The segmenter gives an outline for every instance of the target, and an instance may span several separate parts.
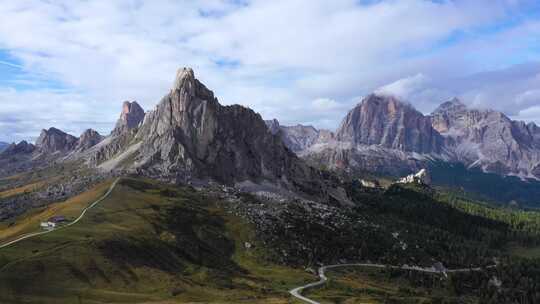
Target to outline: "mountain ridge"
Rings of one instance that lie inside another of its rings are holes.
[[[363,169],[396,175],[414,171],[426,166],[430,160],[438,160],[461,163],[470,168],[478,167],[485,172],[519,176],[523,178],[540,178],[540,129],[535,124],[512,120],[502,113],[494,110],[479,110],[470,108],[456,98],[443,103],[428,116],[417,111],[411,104],[404,102],[393,96],[370,94],[351,110],[346,115],[337,131],[335,137],[300,149],[295,146],[292,150],[302,156],[312,160],[319,164],[338,169]],[[292,139],[284,138],[285,143],[289,143]],[[282,125],[281,129],[288,128]],[[287,137],[286,131],[283,136]]]

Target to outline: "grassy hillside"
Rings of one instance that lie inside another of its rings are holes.
[[[516,255],[533,255],[534,251],[523,251],[529,239],[537,240],[536,225],[524,225],[521,215],[508,219],[498,212],[490,213],[480,207],[467,208],[465,203],[436,195],[431,189],[397,186],[378,192],[350,189],[355,206],[348,208],[295,201],[285,203],[262,201],[251,195],[241,194],[238,200],[230,200],[220,191],[197,191],[188,187],[174,187],[143,179],[123,178],[107,199],[89,211],[82,221],[71,227],[24,241],[0,250],[0,303],[299,303],[289,297],[287,290],[317,279],[302,269],[307,266],[315,269],[319,263],[340,263],[343,258],[353,261],[375,261],[397,265],[408,263],[430,265],[437,260],[450,267],[492,263],[494,255],[504,259],[504,246],[512,245]],[[312,292],[312,296],[326,303],[433,303],[493,296],[477,293],[493,274],[441,281],[440,276],[420,276],[359,270],[331,273],[336,278],[324,289]],[[105,193],[112,181],[105,181],[90,190],[67,201],[32,211],[0,227],[0,238],[6,240],[36,229],[40,221],[53,215],[64,215],[72,220],[87,206]],[[537,264],[518,261],[521,270],[517,274],[510,266],[498,274],[508,273],[505,284],[533,280]],[[518,289],[510,289],[508,299],[515,299],[513,292]],[[516,237],[517,242],[510,244],[508,239]],[[532,284],[527,290],[533,291],[536,287]]]
[[[146,181],[126,179],[114,190],[111,196],[93,210],[77,225],[32,239],[26,240],[13,246],[0,250],[0,303],[137,303],[164,303],[165,299],[181,302],[206,302],[287,303],[287,289],[313,279],[304,272],[264,262],[264,250],[258,248],[250,227],[241,220],[214,207],[212,199],[206,198],[189,189],[167,189]],[[254,247],[246,249],[244,243],[249,241]],[[93,191],[101,192],[99,187]]]

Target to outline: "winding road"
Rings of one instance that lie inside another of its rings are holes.
[[[425,268],[414,266],[391,266],[379,264],[363,263],[356,263],[354,264],[341,264],[324,266],[319,268],[318,273],[320,280],[309,284],[292,289],[289,293],[294,297],[307,303],[314,304],[321,304],[321,303],[310,299],[301,295],[301,293],[305,290],[318,287],[324,285],[328,280],[325,274],[326,270],[335,268],[348,267],[363,267],[385,269],[385,268],[396,269],[408,270],[429,273],[442,273],[446,275],[446,273],[454,273],[465,272],[480,271],[484,268],[476,267],[478,268],[467,268],[447,270],[443,272],[432,268]],[[485,268],[492,268],[496,267],[496,265],[492,265]]]
[[[87,211],[93,208],[108,197],[112,192],[116,186],[120,179],[121,178],[117,178],[111,185],[106,193],[100,198],[85,208],[83,210],[79,216],[73,221],[63,226],[54,229],[26,234],[16,239],[0,245],[0,249],[13,245],[23,240],[35,237],[54,232],[55,231],[69,227],[79,222],[86,215]]]

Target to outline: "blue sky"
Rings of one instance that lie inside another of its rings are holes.
[[[428,113],[444,100],[457,96],[470,106],[497,109],[516,119],[540,122],[540,2],[529,0],[426,1],[420,0],[359,1],[355,0],[195,1],[160,0],[76,1],[0,0],[0,141],[34,140],[42,129],[54,126],[76,135],[88,128],[94,128],[107,135],[118,116],[122,100],[137,100],[149,111],[169,89],[177,69],[184,66],[194,67],[197,77],[213,90],[223,104],[239,103],[251,107],[267,119],[277,118],[284,124],[304,123],[331,129],[336,128],[347,111],[364,96],[373,91],[395,95],[410,102],[423,112]]]

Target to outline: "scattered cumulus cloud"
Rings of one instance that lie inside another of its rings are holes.
[[[363,3],[355,0],[310,0],[242,1],[220,0],[183,1],[163,0],[76,1],[0,0],[0,140],[8,141],[35,138],[40,130],[54,125],[76,135],[90,126],[105,134],[112,128],[123,100],[137,100],[148,110],[155,106],[171,85],[176,69],[182,66],[193,66],[197,75],[224,104],[238,103],[252,108],[268,119],[277,117],[283,124],[304,123],[334,129],[346,112],[358,101],[355,97],[379,90],[406,99],[425,113],[447,98],[457,95],[469,104],[492,106],[520,119],[540,120],[533,109],[538,103],[540,60],[539,44],[540,22],[532,13],[540,8],[537,1],[525,0],[432,1],[416,0],[371,1]]]

